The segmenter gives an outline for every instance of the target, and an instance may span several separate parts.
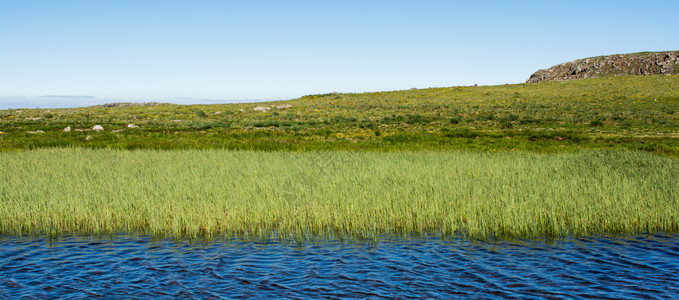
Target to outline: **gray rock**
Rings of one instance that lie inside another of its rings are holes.
[[[679,74],[679,51],[672,51],[668,52],[646,52],[627,54],[603,56],[582,59],[557,65],[548,69],[540,70],[531,75],[526,82],[530,83],[548,81],[564,81],[577,79],[601,77],[612,76],[635,75],[668,75]]]

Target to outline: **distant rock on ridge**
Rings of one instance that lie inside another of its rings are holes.
[[[94,105],[89,107],[123,107],[142,106],[154,106],[167,105],[171,103],[150,102],[140,103],[122,102],[118,102],[116,103],[108,103],[100,105]]]
[[[564,81],[578,79],[611,76],[636,75],[662,75],[679,74],[679,51],[670,51],[666,52],[644,52],[628,54],[621,54],[588,58],[582,59],[560,64],[544,70],[540,70],[531,75],[526,82],[531,83],[549,81]]]

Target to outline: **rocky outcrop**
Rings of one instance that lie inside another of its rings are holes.
[[[531,75],[526,82],[529,83],[549,81],[564,81],[578,79],[611,76],[636,75],[660,75],[679,74],[679,51],[672,51],[668,52],[646,52],[595,57],[578,60],[557,65],[548,69],[540,70]]]
[[[90,106],[91,107],[124,107],[143,106],[154,106],[167,105],[171,103],[150,102],[140,103],[139,103],[117,102],[119,103],[106,103],[106,104]]]

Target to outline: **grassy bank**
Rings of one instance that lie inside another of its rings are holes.
[[[351,94],[332,93],[306,96],[295,100],[252,104],[126,106],[67,109],[26,109],[0,110],[0,149],[30,149],[60,146],[127,149],[197,149],[298,150],[409,150],[474,149],[487,151],[512,149],[551,152],[571,151],[577,149],[622,149],[647,151],[679,156],[679,76],[621,76],[561,82],[470,87],[454,87],[399,91]],[[102,125],[105,131],[92,132],[93,125]],[[62,132],[67,126],[72,128],[72,132]],[[136,124],[137,128],[128,128],[127,124]]]
[[[429,234],[442,237],[464,235],[472,238],[557,236],[652,232],[676,232],[679,228],[679,190],[675,181],[679,176],[679,160],[644,152],[612,151],[582,151],[549,155],[523,152],[490,153],[445,151],[397,152],[288,152],[212,151],[97,150],[64,148],[0,153],[0,234],[114,234],[122,232],[182,237],[231,235],[265,237],[273,232],[285,236],[374,237],[384,235]]]

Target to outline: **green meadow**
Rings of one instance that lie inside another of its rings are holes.
[[[311,236],[333,238],[374,238],[388,236],[410,236],[465,237],[479,239],[520,237],[524,238],[679,232],[679,159],[679,76],[621,76],[570,81],[474,87],[470,86],[352,94],[332,93],[274,102],[206,105],[120,105],[58,109],[0,109],[0,235],[50,235],[79,234],[110,235],[124,233],[181,238],[231,236],[261,238],[272,237],[303,239]]]
[[[95,107],[68,109],[24,109],[0,110],[0,149],[30,149],[56,147],[73,147],[131,149],[219,149],[308,151],[313,150],[369,150],[373,151],[458,149],[487,151],[522,150],[545,152],[560,152],[581,149],[621,149],[647,151],[675,156],[679,154],[679,76],[619,76],[571,81],[473,87],[469,86],[352,94],[333,93],[307,96],[295,100],[260,103],[204,105],[174,105]],[[105,130],[98,132],[90,130],[97,124]],[[65,127],[72,127],[72,132],[62,132]],[[127,124],[134,124],[137,128],[128,128]]]
[[[579,151],[572,153],[545,154],[525,152],[411,151],[389,152],[342,151],[278,152],[209,150],[127,150],[63,148],[7,152],[0,154],[0,196],[0,235],[119,234],[126,233],[179,238],[231,236],[258,238],[275,237],[297,239],[311,236],[325,238],[377,238],[387,236],[435,236],[443,238],[461,236],[476,239],[519,237],[523,238],[673,232],[679,230],[679,187],[679,160],[656,154],[634,151]]]

